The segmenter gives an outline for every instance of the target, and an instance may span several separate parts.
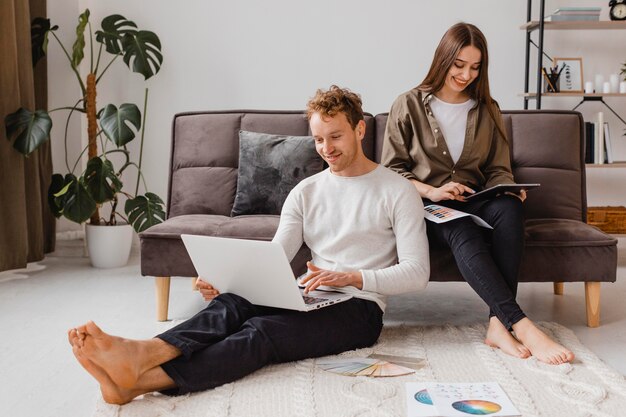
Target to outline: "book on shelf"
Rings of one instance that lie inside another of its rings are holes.
[[[551,22],[574,21],[599,21],[599,15],[575,14],[577,15],[552,15],[548,16],[543,20],[546,22]]]
[[[544,20],[549,22],[564,21],[599,21],[599,19],[601,8],[595,7],[563,7],[555,10],[552,15],[547,16]]]
[[[610,164],[614,163],[614,159],[613,155],[611,142],[610,137],[609,126],[607,122],[604,122],[604,130],[605,154],[605,162],[609,164]]]
[[[594,142],[594,122],[585,122],[585,163],[590,164],[594,163],[595,157],[594,153],[595,149]]]
[[[554,10],[553,14],[579,13],[592,14],[596,14],[594,13],[600,14],[601,10],[601,7],[561,7]]]
[[[608,122],[603,122],[603,128],[601,132],[599,122],[585,122],[585,163],[590,164],[610,164],[615,163],[610,135],[610,131]],[[601,137],[602,143],[599,142]]]

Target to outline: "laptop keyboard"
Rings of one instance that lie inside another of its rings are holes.
[[[309,305],[319,303],[321,302],[328,301],[328,299],[319,297],[313,297],[304,295],[302,296],[304,300],[306,305]]]

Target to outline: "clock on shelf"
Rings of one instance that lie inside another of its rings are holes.
[[[609,15],[611,20],[622,21],[626,20],[626,0],[611,0],[609,3]]]

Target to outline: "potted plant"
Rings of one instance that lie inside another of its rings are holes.
[[[93,34],[88,9],[79,16],[76,32],[77,36],[70,53],[55,34],[58,26],[51,26],[49,19],[37,18],[33,20],[32,31],[33,65],[46,54],[49,34],[59,43],[80,86],[81,95],[73,105],[47,111],[21,108],[5,117],[7,137],[14,142],[14,148],[26,156],[47,140],[52,127],[51,112],[61,110],[69,111],[65,125],[66,175],[55,173],[52,177],[48,195],[49,205],[56,218],[63,217],[80,224],[89,220],[86,231],[87,243],[92,264],[98,267],[114,267],[126,264],[132,240],[132,227],[137,233],[163,221],[165,216],[164,203],[156,194],[148,192],[141,170],[148,90],[145,90],[143,114],[135,104],[127,103],[119,105],[107,104],[98,110],[96,106],[97,85],[113,63],[121,57],[130,70],[143,75],[146,80],[159,72],[162,63],[161,44],[155,33],[138,29],[136,24],[120,15],[112,15],[102,19],[101,28]],[[77,112],[85,114],[87,119],[88,143],[71,168],[68,162],[67,148],[69,119]],[[137,170],[137,181],[133,194],[123,190],[122,175],[130,166]],[[127,144],[138,136],[141,131],[139,163],[132,162]],[[87,155],[86,168],[81,172],[76,172],[85,151]],[[104,204],[110,205],[110,215],[106,218],[101,217],[100,210]],[[86,37],[89,42],[89,61],[81,66],[85,59]],[[111,241],[117,233],[123,235],[126,240],[122,243]],[[121,168],[116,169],[112,160],[122,156]],[[118,205],[125,196],[124,215],[118,209]],[[103,66],[104,51],[113,57]],[[142,196],[138,193],[141,180],[146,191]],[[118,251],[118,260],[109,258]],[[99,241],[100,235],[104,235],[104,241]]]

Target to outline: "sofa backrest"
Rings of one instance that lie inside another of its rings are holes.
[[[238,131],[243,130],[262,133],[306,136],[311,134],[303,111],[272,111],[236,110],[228,111],[189,112],[175,115],[172,127],[172,137],[170,171],[168,190],[168,218],[184,214],[209,214],[230,215],[236,193],[239,146]],[[366,114],[366,135],[363,141],[364,152],[370,158],[374,159],[374,117],[370,114]]]
[[[229,216],[236,192],[239,144],[239,129],[262,133],[310,136],[308,123],[302,111],[271,111],[237,110],[182,113],[176,115],[173,121],[168,203],[168,218],[184,214],[217,214]],[[513,171],[517,182],[541,182],[541,188],[529,192],[525,207],[527,218],[562,218],[586,221],[586,201],[584,151],[584,122],[580,113],[571,111],[533,110],[503,111],[504,122],[511,145]],[[363,147],[365,154],[379,163],[387,118],[387,114],[372,115],[366,114],[367,127]]]
[[[539,110],[502,111],[505,128],[511,145],[512,169],[517,183],[541,183],[541,188],[529,191],[527,200],[524,205],[526,218],[562,218],[586,221],[586,186],[584,156],[584,121],[580,113],[573,111]],[[376,115],[375,161],[380,162],[385,128],[387,120],[387,113]]]

